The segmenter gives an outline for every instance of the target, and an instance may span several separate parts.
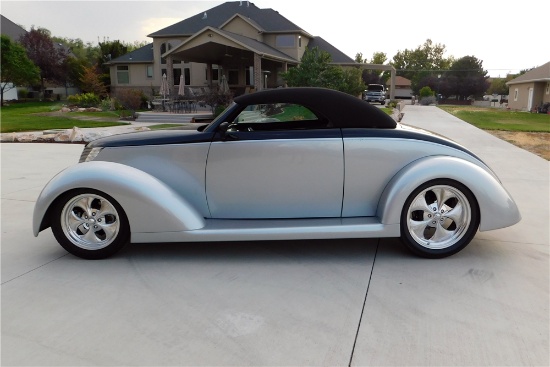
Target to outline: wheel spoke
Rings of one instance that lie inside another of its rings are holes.
[[[72,211],[68,216],[68,225],[70,229],[71,230],[75,232],[77,231],[80,226],[84,223],[84,221]]]
[[[82,236],[82,239],[87,242],[90,243],[97,243],[101,242],[101,238],[100,240],[96,235],[95,231],[90,228],[87,233]]]
[[[452,220],[458,225],[458,224],[462,224],[463,211],[463,207],[461,203],[459,202],[454,208],[450,208],[444,215],[448,218]]]
[[[99,226],[102,228],[106,235],[106,239],[110,239],[115,235],[118,228],[118,224],[115,222],[111,224],[103,224]]]
[[[449,231],[445,229],[440,225],[437,225],[436,230],[430,241],[437,242],[443,242],[449,239],[453,236],[455,232],[453,231]]]
[[[112,215],[116,217],[116,212],[115,208],[107,201],[103,200],[101,202],[101,207],[97,213],[96,212],[96,216],[99,218],[103,218],[108,215]]]
[[[425,229],[429,226],[430,220],[422,221],[415,221],[411,219],[409,221],[409,227],[412,232],[419,238],[421,239],[425,239],[424,233]]]
[[[444,188],[434,188],[432,190],[436,196],[437,204],[437,210],[440,211],[444,206],[445,202],[449,199],[454,197],[454,195],[451,191]]]
[[[425,212],[430,212],[432,211],[428,203],[427,203],[424,195],[419,195],[412,203],[410,207],[409,212],[417,211],[419,210]]]

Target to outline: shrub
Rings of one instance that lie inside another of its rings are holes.
[[[83,94],[79,94],[68,96],[68,102],[77,106],[85,108],[90,107],[95,107],[99,106],[100,102],[100,98],[96,95],[93,93],[85,93]]]
[[[419,102],[420,104],[425,106],[429,105],[434,104],[436,103],[436,99],[435,96],[431,95],[432,96],[422,97]]]
[[[434,93],[430,87],[426,86],[422,88],[421,87],[419,94],[420,94],[420,98],[432,96],[434,95]]]

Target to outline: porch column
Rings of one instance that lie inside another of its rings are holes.
[[[167,78],[170,94],[170,98],[172,98],[174,94],[174,80],[173,63],[173,59],[171,55],[166,58]]]
[[[254,79],[253,83],[256,91],[264,90],[263,89],[262,71],[261,62],[261,56],[255,53],[254,56]]]
[[[394,100],[395,98],[395,85],[396,69],[392,67],[391,71],[390,92],[390,100]]]
[[[288,71],[288,64],[287,62],[283,62],[282,65],[282,72],[285,73]],[[285,80],[284,85],[285,88],[289,86],[287,84]]]

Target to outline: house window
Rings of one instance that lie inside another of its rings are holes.
[[[162,44],[161,43],[160,51],[161,55],[162,55],[168,51],[172,49],[172,47],[170,43],[166,42]],[[166,64],[166,58],[161,57],[161,64]]]
[[[146,77],[149,78],[153,78],[153,65],[147,65],[146,68]]]
[[[120,84],[129,84],[129,67],[126,65],[120,65],[118,66],[117,67],[117,83]]]
[[[547,82],[546,89],[546,93],[547,95],[550,94],[550,81],[548,84]]]
[[[217,81],[219,78],[219,72],[218,67],[217,65],[213,65],[212,68],[212,78],[213,82],[215,80]],[[205,73],[205,79],[208,80],[208,71],[206,68]]]
[[[517,101],[518,99],[518,89],[516,88],[514,92],[514,101]]]
[[[302,47],[302,37],[300,36],[298,36],[298,46],[301,47]]]
[[[293,35],[278,35],[276,38],[276,47],[294,47],[295,45],[295,36]]]

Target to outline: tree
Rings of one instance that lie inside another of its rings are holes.
[[[422,86],[420,81],[430,75],[449,68],[453,61],[452,57],[444,58],[445,46],[441,44],[435,44],[428,38],[424,44],[419,46],[414,50],[410,50],[406,49],[397,53],[390,64],[396,68],[398,77],[399,75],[411,80],[411,88],[416,95]]]
[[[109,65],[104,64],[127,53],[128,51],[128,46],[118,40],[112,41],[99,42],[99,51],[97,55],[96,63],[99,71],[100,71],[100,78],[103,83],[108,86],[110,85],[110,76]]]
[[[20,40],[21,44],[25,47],[29,58],[40,70],[40,83],[41,93],[43,93],[45,88],[45,81],[48,80],[55,83],[64,84],[66,77],[66,63],[67,53],[63,47],[56,47],[53,42],[50,33],[47,29],[40,28],[36,29],[33,27],[31,31],[22,36]]]
[[[4,93],[18,85],[31,84],[35,82],[39,79],[39,70],[27,56],[25,49],[19,44],[11,40],[11,38],[5,35],[1,35],[1,52],[0,73],[1,77],[0,100],[0,105],[3,105]]]
[[[93,93],[100,97],[105,97],[108,95],[106,86],[101,80],[97,67],[84,67],[82,75],[80,78],[80,86],[83,92],[89,93]]]
[[[365,85],[372,84],[385,84],[385,83],[389,77],[385,72],[379,70],[375,70],[363,69],[361,77]],[[362,54],[360,53],[356,55],[356,61],[362,63],[379,64],[384,65],[387,61],[387,57],[385,53],[381,52],[375,52],[372,57],[370,61],[362,59]]]
[[[489,86],[487,71],[483,69],[482,62],[473,56],[466,56],[459,59],[451,65],[449,72],[444,74],[443,78],[445,79],[442,89],[444,95],[456,95],[458,100],[466,100],[469,96],[479,97],[485,94]]]
[[[506,84],[507,81],[512,80],[507,77],[508,78],[493,78],[490,82],[489,89],[488,87],[487,93],[489,94],[502,95],[507,95],[509,92],[509,88]]]
[[[330,64],[332,60],[329,53],[315,47],[312,49],[307,48],[302,57],[301,62],[297,67],[291,68],[281,76],[290,87],[323,87],[337,90],[354,95],[358,95],[364,88],[360,79],[360,70],[355,68],[347,69]]]

